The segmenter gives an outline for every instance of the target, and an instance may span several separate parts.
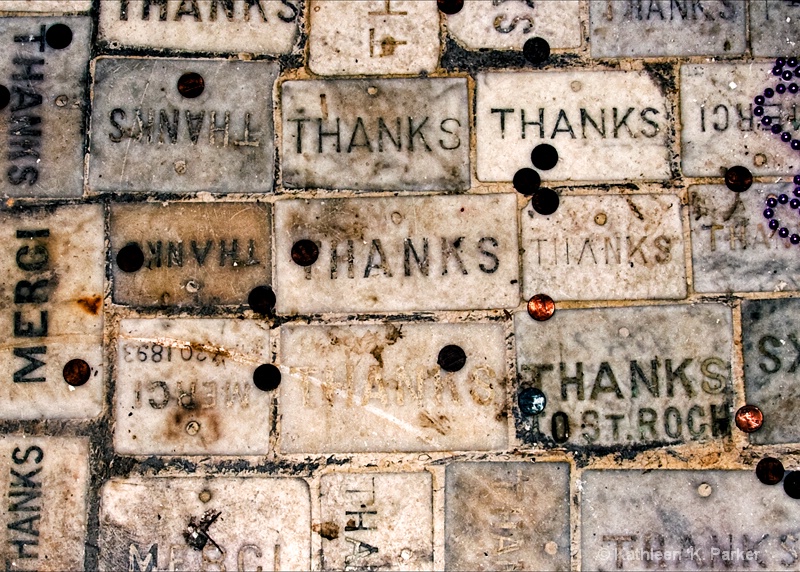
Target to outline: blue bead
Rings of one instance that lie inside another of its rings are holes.
[[[796,209],[800,207],[800,199],[798,199],[794,198],[796,199],[792,199],[789,204],[792,209]]]
[[[772,123],[772,118],[769,116],[765,116],[761,118],[761,124],[765,126],[770,126]]]
[[[781,133],[782,129],[781,125],[775,124],[771,126],[771,129],[772,133],[777,135],[777,134]]]
[[[778,234],[781,238],[785,238],[789,236],[789,230],[785,227],[781,227],[778,232]]]
[[[763,95],[759,95],[754,98],[754,103],[759,106],[764,105],[765,101],[765,99]]]
[[[783,79],[786,81],[790,81],[793,77],[793,72],[790,70],[786,70],[782,72],[781,77]]]
[[[778,94],[782,94],[786,92],[786,86],[782,83],[780,83],[776,85],[775,90]]]
[[[782,204],[786,204],[789,200],[788,196],[785,194],[781,194],[777,197],[778,203]]]
[[[795,83],[790,83],[788,87],[788,91],[793,94],[799,93],[797,92],[800,91],[800,86],[799,86]]]
[[[798,59],[794,57],[791,57],[787,59],[787,63],[789,67],[794,67],[798,65]]]
[[[800,150],[800,140],[792,140],[790,144],[791,148],[794,150]]]
[[[764,218],[771,219],[773,218],[775,213],[774,213],[773,209],[768,208],[763,211]]]
[[[796,234],[792,234],[790,238],[790,241],[791,243],[796,245],[796,244],[800,243],[800,235]]]
[[[764,114],[764,110],[763,107],[760,106],[756,106],[753,110],[753,114],[756,116],[761,116]]]
[[[800,175],[795,175],[793,179],[793,183],[796,185],[800,185]]]
[[[766,98],[772,98],[774,95],[774,90],[771,88],[765,88],[763,93]]]
[[[791,134],[788,132],[784,132],[782,133],[781,134],[781,140],[788,143],[791,139]]]
[[[771,230],[776,230],[780,225],[779,221],[776,219],[774,219],[769,221],[768,226]]]
[[[774,197],[769,197],[766,201],[767,206],[772,208],[777,207],[778,203],[777,199]]]
[[[775,66],[772,70],[772,75],[776,76],[780,76],[782,74],[783,70],[782,65],[780,66]]]

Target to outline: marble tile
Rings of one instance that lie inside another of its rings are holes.
[[[66,13],[89,12],[92,3],[91,0],[4,0],[0,5],[0,13],[14,13],[18,12],[41,13]]]
[[[752,0],[750,4],[750,31],[753,55],[758,56],[786,57],[797,53],[800,46],[800,39],[797,34],[798,26],[800,19],[800,3],[793,0]]]

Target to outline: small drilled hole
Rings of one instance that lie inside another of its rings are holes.
[[[550,55],[550,47],[548,42],[544,39],[540,37],[535,37],[527,40],[523,46],[523,55],[531,64],[540,64],[546,61]]]
[[[279,387],[281,380],[281,373],[278,367],[272,364],[262,364],[255,369],[253,376],[253,380],[256,387],[262,391],[273,391]]]
[[[458,13],[462,9],[464,4],[464,0],[437,0],[438,9],[445,14],[450,15]]]
[[[248,297],[248,304],[253,311],[260,314],[270,314],[274,309],[276,302],[276,297],[274,292],[270,286],[258,286],[251,291]]]
[[[130,243],[121,249],[118,253],[116,259],[118,267],[124,272],[131,273],[136,272],[141,269],[144,263],[144,255],[140,246],[135,243]]]
[[[518,398],[518,402],[519,408],[522,414],[528,416],[532,416],[537,415],[543,412],[546,406],[546,397],[542,391],[538,388],[528,387],[520,391]]]
[[[557,150],[552,146],[548,144],[540,144],[535,147],[531,153],[531,161],[536,168],[543,170],[549,170],[555,167],[559,158]]]
[[[67,362],[63,369],[63,377],[67,384],[76,387],[84,385],[89,380],[91,373],[91,369],[86,361],[79,359],[74,359]]]
[[[319,247],[312,241],[305,238],[294,243],[291,250],[291,256],[293,261],[297,264],[305,267],[313,265],[317,261],[319,254]]]
[[[204,91],[204,80],[202,76],[195,72],[189,72],[182,75],[177,82],[177,88],[179,92],[183,97],[191,99],[199,97]]]
[[[3,85],[0,85],[0,110],[5,109],[9,104],[11,95],[9,89]]]
[[[523,168],[516,172],[513,178],[513,187],[520,193],[527,196],[531,196],[539,189],[541,181],[540,177],[537,171],[529,168]]]
[[[456,372],[462,369],[466,362],[467,357],[464,351],[460,346],[454,345],[447,345],[440,350],[437,360],[438,365],[444,370],[450,372]]]
[[[531,205],[536,212],[542,215],[551,215],[558,209],[560,202],[558,194],[553,190],[546,188],[541,188],[534,193],[531,199]]]
[[[756,475],[760,482],[769,485],[776,485],[782,480],[785,470],[780,460],[770,457],[765,457],[759,461],[756,467]]]
[[[753,182],[753,177],[751,172],[746,168],[742,166],[735,166],[728,169],[725,174],[725,182],[727,187],[734,192],[743,192],[749,189]]]
[[[59,50],[66,48],[71,44],[73,37],[72,30],[66,24],[54,24],[46,31],[45,38],[46,42],[51,48]]]

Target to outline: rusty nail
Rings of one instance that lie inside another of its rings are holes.
[[[294,243],[291,250],[291,256],[293,261],[297,264],[305,267],[313,265],[317,261],[319,254],[319,249],[315,242],[308,239],[301,239]]]
[[[467,357],[463,349],[457,345],[445,345],[440,351],[437,358],[437,364],[444,370],[450,372],[456,372],[462,369],[466,362]]]
[[[81,359],[74,359],[67,362],[63,369],[63,377],[67,384],[74,387],[82,386],[89,380],[91,373],[91,369],[88,363]]]
[[[763,423],[763,413],[759,408],[753,405],[748,404],[739,408],[735,415],[735,422],[737,427],[743,432],[748,433],[752,433],[760,429]]]
[[[778,484],[783,478],[785,470],[780,460],[772,457],[765,457],[759,461],[756,467],[756,476],[762,484],[773,485]]]
[[[191,99],[199,97],[204,92],[204,80],[202,76],[195,72],[187,72],[180,77],[177,83],[177,88],[179,92],[183,97]]]
[[[555,305],[553,299],[544,294],[536,294],[528,301],[527,308],[529,314],[534,320],[541,321],[545,321],[551,318],[555,311]]]
[[[753,182],[753,177],[750,171],[746,168],[742,166],[735,166],[726,170],[725,177],[725,185],[731,190],[735,192],[743,192],[749,189]]]

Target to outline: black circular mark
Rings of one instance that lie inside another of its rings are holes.
[[[52,48],[58,50],[64,49],[71,44],[73,37],[73,33],[69,26],[60,23],[50,26],[47,30],[45,36],[46,43]]]
[[[450,372],[456,372],[462,369],[466,362],[467,357],[464,351],[460,346],[454,345],[447,345],[440,350],[437,360],[438,365],[444,370]]]
[[[67,384],[76,387],[84,385],[89,380],[91,373],[91,369],[89,365],[86,361],[79,359],[74,359],[67,362],[63,369],[63,377]]]
[[[129,243],[117,252],[116,261],[119,268],[124,272],[131,273],[136,272],[141,269],[144,263],[144,254],[140,246],[135,243]]]
[[[258,286],[250,292],[248,299],[248,304],[253,311],[260,314],[271,314],[274,309],[276,302],[276,295],[270,286]]]
[[[546,397],[542,391],[537,388],[529,387],[523,389],[519,392],[518,399],[519,408],[522,414],[528,416],[532,416],[540,414],[545,409],[546,403]]]
[[[464,4],[464,0],[437,0],[438,9],[445,14],[450,15],[458,13],[462,9]]]
[[[785,470],[780,460],[772,457],[765,457],[759,461],[756,467],[756,476],[762,484],[773,485],[778,484],[783,478]]]
[[[558,208],[560,201],[558,194],[551,189],[546,188],[542,188],[535,192],[531,199],[531,205],[536,212],[542,215],[552,215]]]
[[[205,86],[203,77],[199,74],[195,72],[187,72],[180,77],[177,83],[177,88],[179,92],[183,97],[191,99],[199,97],[204,91]]]
[[[549,170],[555,167],[558,161],[558,152],[554,147],[548,144],[540,144],[535,147],[531,153],[531,161],[536,168],[543,170]]]
[[[544,39],[540,37],[535,37],[527,40],[523,46],[523,55],[527,61],[533,64],[540,64],[546,61],[550,55],[550,47],[548,42]]]
[[[784,483],[784,490],[788,496],[794,499],[800,499],[800,472],[794,471],[787,474]]]
[[[278,367],[272,364],[262,364],[255,369],[253,376],[253,380],[256,387],[262,391],[273,391],[279,387],[281,380],[281,373]]]
[[[319,249],[315,242],[308,239],[303,239],[294,243],[291,250],[291,256],[293,261],[297,264],[305,267],[313,265],[317,261],[319,254]]]
[[[533,195],[540,186],[541,179],[537,171],[529,168],[522,168],[516,172],[513,178],[513,187],[520,193],[527,196]]]
[[[0,84],[0,110],[5,109],[9,105],[11,96],[10,92],[6,86]]]
[[[746,168],[742,166],[735,166],[728,169],[725,174],[725,182],[727,187],[734,192],[743,192],[749,189],[753,182],[753,177],[751,172]]]

